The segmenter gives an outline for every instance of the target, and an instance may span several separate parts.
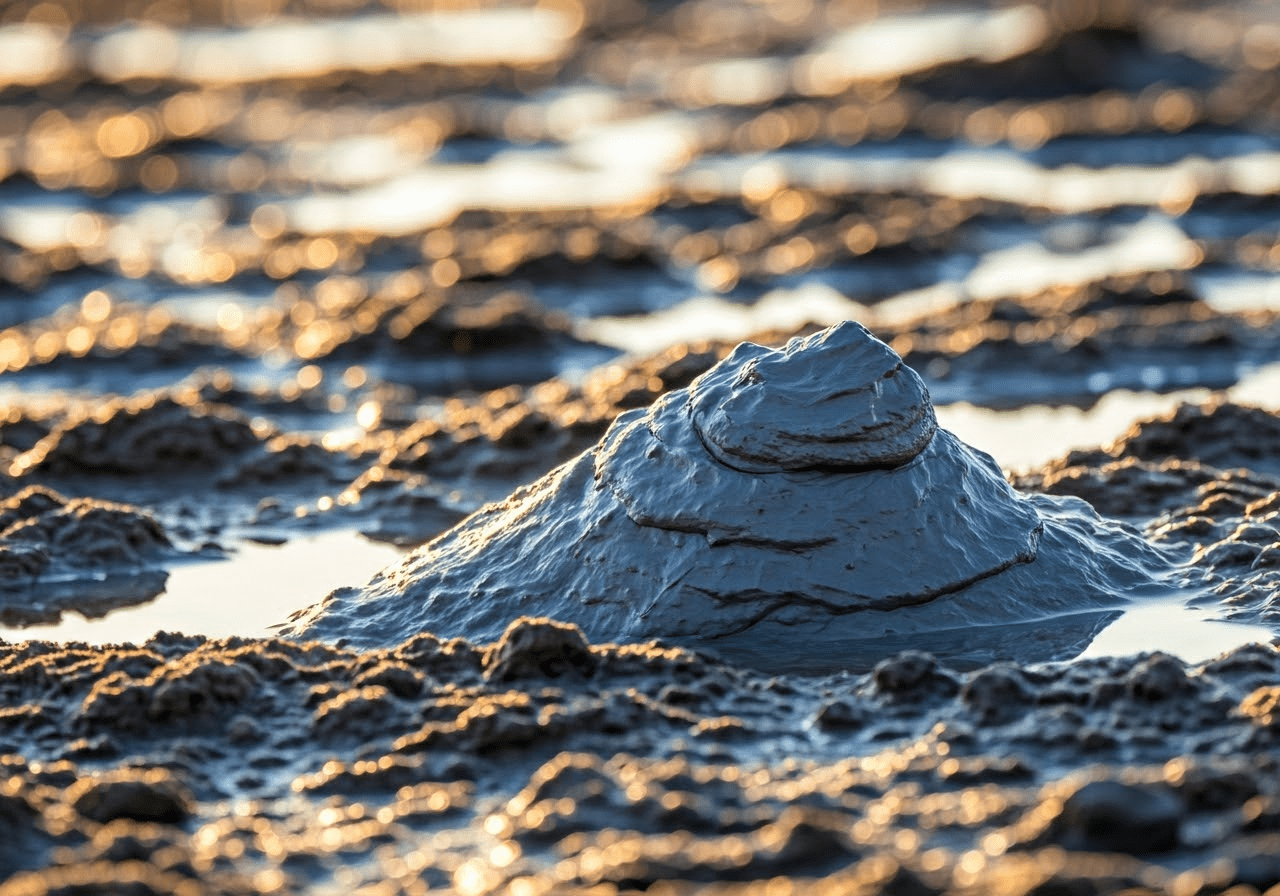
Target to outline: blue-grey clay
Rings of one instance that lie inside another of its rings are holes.
[[[592,641],[665,641],[704,648],[763,669],[812,671],[866,667],[880,657],[912,646],[972,662],[1052,659],[1073,655],[1133,597],[1169,593],[1177,564],[1128,525],[1102,518],[1080,499],[1020,494],[1009,485],[993,459],[939,428],[925,385],[892,350],[857,323],[845,323],[773,350],[746,343],[687,388],[619,417],[597,446],[501,502],[487,506],[379,575],[365,589],[341,591],[294,617],[285,630],[295,637],[343,638],[358,646],[390,645],[417,631],[490,642],[519,616],[545,616],[579,625]]]

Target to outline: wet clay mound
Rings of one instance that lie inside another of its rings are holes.
[[[339,592],[290,621],[291,635],[342,638],[364,645],[387,644],[414,630],[479,638],[496,637],[515,614],[536,613],[578,623],[591,638],[666,639],[708,645],[748,663],[776,668],[857,666],[885,653],[885,637],[926,636],[976,625],[1012,624],[1082,613],[1044,639],[1022,639],[1008,648],[1012,656],[1049,658],[1087,638],[1099,625],[1099,612],[1122,604],[1133,594],[1158,592],[1171,563],[1133,530],[1102,520],[1081,502],[1017,494],[992,460],[938,429],[924,385],[890,349],[857,324],[844,324],[773,351],[746,343],[690,386],[618,419],[598,446],[501,503],[486,508],[374,580],[363,593]]]
[[[916,651],[887,659],[867,674],[816,679],[772,677],[723,666],[679,648],[591,644],[576,627],[521,618],[489,646],[420,635],[389,648],[361,652],[315,643],[160,636],[140,646],[0,645],[0,691],[5,699],[0,886],[22,892],[271,893],[336,889],[414,894],[429,888],[474,893],[704,892],[829,891],[888,896],[1127,892],[1179,896],[1197,879],[1202,893],[1260,893],[1280,881],[1275,828],[1280,812],[1277,650],[1256,644],[1193,667],[1163,655],[1026,668],[998,665],[963,673]]]
[[[1233,315],[1214,312],[1169,274],[1114,280],[1086,287],[1057,289],[1017,299],[977,300],[900,321],[884,320],[871,328],[927,380],[932,396],[996,407],[1048,400],[1090,405],[1108,388],[1174,389],[1191,383],[1229,385],[1239,377],[1239,364],[1263,361],[1280,341],[1271,314]],[[501,497],[593,446],[621,412],[650,405],[668,391],[684,388],[732,350],[731,342],[711,340],[679,345],[650,356],[624,358],[591,371],[580,384],[556,378],[528,388],[509,387],[475,396],[453,398],[421,420],[412,401],[373,394],[364,403],[371,416],[369,448],[379,452],[379,460],[352,484],[343,501],[354,508],[376,491],[379,507],[395,513],[425,500],[423,489],[399,484],[420,475],[439,493],[460,492],[452,514]],[[1179,504],[1179,497],[1158,498],[1154,479],[1147,499],[1160,505],[1147,514],[1131,493],[1059,489],[1052,481],[1028,482],[1027,489],[1084,496],[1108,515],[1149,516]],[[752,341],[771,346],[818,329],[810,325],[751,336]],[[439,514],[429,514],[429,526],[415,527],[407,509],[402,533],[406,542],[436,534]],[[1097,454],[1072,475],[1095,477],[1097,465],[1117,462],[1118,454],[1104,459]],[[1185,364],[1189,352],[1198,360],[1192,367]],[[1149,463],[1126,457],[1123,464]]]
[[[118,606],[144,602],[162,592],[166,576],[159,565],[180,555],[158,521],[139,508],[90,499],[68,499],[50,490],[33,485],[0,502],[0,617],[6,625],[24,625],[56,621],[66,609],[74,609],[87,616],[101,615]]]

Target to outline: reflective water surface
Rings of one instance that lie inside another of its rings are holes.
[[[1180,658],[1189,663],[1203,662],[1241,645],[1252,643],[1274,643],[1277,637],[1269,628],[1216,619],[1206,608],[1188,606],[1178,599],[1137,603],[1127,609],[1093,638],[1080,657],[1126,656],[1134,653],[1160,651]]]
[[[88,642],[93,644],[141,643],[160,630],[217,637],[265,635],[292,612],[320,598],[335,588],[362,584],[382,567],[395,561],[402,552],[345,530],[300,536],[282,545],[242,543],[224,560],[186,562],[170,569],[163,594],[147,604],[115,610],[103,617],[91,619],[69,612],[55,625],[0,630],[0,637],[12,640],[29,638]]]

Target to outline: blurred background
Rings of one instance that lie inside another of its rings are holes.
[[[1270,363],[1279,356],[1280,4],[1105,0],[938,4],[860,0],[549,0],[491,3],[414,0],[9,0],[0,11],[0,400],[27,408],[0,442],[11,459],[42,435],[31,403],[40,396],[98,396],[196,382],[209,394],[250,387],[304,402],[290,424],[322,433],[426,414],[434,397],[565,376],[571,382],[622,352],[645,353],[694,339],[735,339],[767,329],[782,335],[852,316],[868,324],[919,369],[962,436],[999,443],[1006,465],[1035,463],[1174,400],[1228,388],[1256,401],[1280,392]],[[1004,420],[1032,420],[1039,443],[1016,448]],[[995,412],[1035,407],[1018,419]]]
[[[487,501],[501,498],[593,444],[617,415],[688,383],[743,337],[771,344],[849,317],[865,323],[924,375],[943,423],[1032,487],[1070,492],[1090,477],[1068,468],[1132,458],[1128,442],[1044,468],[1073,449],[1102,446],[1142,418],[1212,399],[1280,406],[1280,3],[1081,0],[937,4],[862,0],[504,0],[500,4],[419,0],[8,0],[0,13],[0,578],[19,588],[0,623],[53,625],[65,606],[106,621],[63,620],[53,637],[142,639],[158,628],[220,634],[257,632],[340,585],[354,585]],[[1198,460],[1280,475],[1264,444],[1275,418],[1182,410],[1174,429],[1259,428],[1224,456],[1206,439]],[[71,584],[36,601],[23,595],[34,575]],[[128,503],[103,512],[75,504],[77,495]],[[1140,514],[1120,495],[1104,511]],[[122,564],[132,579],[99,581]]]

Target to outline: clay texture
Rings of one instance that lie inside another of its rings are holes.
[[[341,591],[293,619],[286,631],[297,637],[344,638],[366,647],[391,643],[417,630],[484,640],[496,638],[516,615],[537,614],[580,625],[591,639],[642,640],[655,637],[712,648],[736,660],[768,669],[822,669],[865,666],[895,637],[956,657],[1049,659],[1079,645],[1132,596],[1166,591],[1173,562],[1129,527],[1102,519],[1082,500],[1019,495],[991,459],[938,428],[925,386],[894,352],[858,324],[846,323],[774,350],[747,344],[685,388],[618,418],[599,445],[501,503],[488,506],[375,579],[363,592]],[[992,654],[987,636],[952,634],[976,626],[1007,626],[1062,616],[1032,637],[1005,638]]]
[[[768,473],[817,469],[850,470],[897,467],[913,459],[930,443],[938,425],[923,382],[888,346],[874,339],[860,326],[851,324],[791,342],[780,352],[749,343],[742,343],[725,362],[703,376],[690,394],[689,414],[692,426],[710,453],[725,466],[749,472]]]
[[[265,894],[322,892],[741,893],[845,893],[872,896],[1010,894],[1259,894],[1278,883],[1280,651],[1256,644],[1192,666],[1164,654],[1027,667],[998,664],[967,673],[915,651],[889,657],[867,674],[808,678],[766,675],[718,664],[678,647],[590,644],[573,626],[520,618],[489,646],[419,634],[387,649],[360,652],[325,644],[160,635],[140,645],[0,644],[0,688],[7,705],[0,812],[8,835],[0,846],[1,893]]]

